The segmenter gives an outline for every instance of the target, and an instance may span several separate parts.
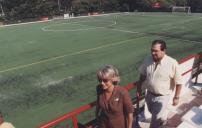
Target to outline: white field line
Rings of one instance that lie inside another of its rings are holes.
[[[116,21],[112,21],[102,20],[96,20],[100,22],[100,21],[104,22],[108,22],[113,23],[108,25],[107,26],[101,27],[99,28],[103,28],[116,25]],[[78,25],[83,26],[93,27],[91,25],[79,24],[78,22]]]
[[[143,16],[148,17],[155,17],[153,18],[158,17],[166,17],[164,16],[168,17],[167,16],[172,18],[176,17],[180,17],[181,16],[170,13],[156,13],[150,12],[152,13],[148,12],[127,12],[126,14],[126,11],[123,15],[138,16],[140,16],[145,17]],[[196,13],[190,13],[192,14],[188,14],[187,17],[191,16],[197,17],[200,16],[201,18],[202,15],[200,13],[197,13],[200,14],[201,15],[195,15]],[[185,17],[183,14],[182,17]],[[191,18],[193,17],[189,17]]]
[[[77,55],[83,53],[96,50],[99,49],[112,46],[122,44],[132,40],[139,39],[137,38],[133,39],[131,39],[123,41],[121,41],[117,43],[110,44],[97,47],[89,49],[76,52],[64,55],[51,58],[36,62],[35,62],[28,64],[12,67],[4,70],[1,70],[0,73],[6,72],[8,71],[15,70],[27,67],[34,65],[51,61],[58,59],[63,58],[67,56]],[[190,40],[183,39],[170,37],[168,36],[162,36],[157,34],[153,34],[161,37],[163,37],[170,38],[183,41],[195,43],[201,44],[202,42]],[[115,29],[109,29],[111,30],[123,32],[128,33],[137,33],[147,35],[151,35],[151,34],[140,32],[131,31],[127,30]],[[24,23],[18,24],[6,25],[8,26],[17,25],[33,23],[38,23],[36,22],[30,22],[28,23]],[[198,17],[200,18],[192,19],[191,19],[186,22],[194,20],[201,19],[202,17]],[[75,17],[77,18],[88,17],[93,17],[91,16],[83,16],[79,17]],[[124,14],[122,13],[112,13],[115,14]],[[110,14],[102,14],[105,15],[112,15]],[[37,21],[40,22],[47,22],[45,21]],[[95,15],[98,16],[103,16],[101,15]],[[127,14],[126,12],[125,14]]]
[[[52,21],[53,20],[48,20],[44,21],[40,21],[30,22],[22,23],[14,24],[4,25],[0,26],[0,29],[2,27],[6,27],[15,26],[24,25],[36,23],[40,23]]]
[[[157,36],[169,38],[181,41],[194,43],[197,44],[202,44],[202,42],[198,41],[190,40],[177,38],[168,36],[163,36],[159,35]]]
[[[76,19],[90,17],[96,17],[103,16],[118,15],[139,15],[146,16],[157,17],[155,16],[163,17],[159,14],[160,15],[156,14],[158,15],[154,14],[156,15],[149,15],[145,12],[139,13],[126,12],[123,12],[119,13],[115,13],[101,14],[97,15],[83,16],[74,17],[68,18],[71,19]],[[3,27],[17,26],[20,25],[32,24],[36,23],[49,22],[50,21],[57,20],[59,19],[49,19],[51,20],[42,21],[38,21],[30,22],[20,23],[14,24],[4,25],[0,26],[0,28]],[[64,20],[68,20],[69,19],[64,19]]]
[[[93,26],[95,27],[89,25],[81,24],[78,23],[88,22],[90,21],[80,21],[78,22],[64,23],[62,23],[54,25],[46,26],[42,28],[42,31],[53,32],[61,32],[68,31],[66,32],[71,31],[77,31],[90,30],[94,29],[103,28],[111,26],[116,25],[116,21],[102,21],[104,22],[108,22],[113,23],[104,27],[97,27]],[[55,26],[59,26],[64,24],[73,24],[82,26],[86,26],[89,28],[79,29],[48,29]],[[97,21],[101,21],[99,20],[94,20]]]
[[[79,22],[75,22],[61,23],[52,25],[48,25],[41,28],[43,32],[44,31],[56,31],[58,30],[53,30],[49,29],[49,28],[57,26],[60,26],[64,24],[75,24],[83,22],[90,22],[88,21],[77,21]],[[63,31],[63,30],[62,29],[62,31]]]
[[[137,33],[144,34],[144,33],[133,31],[128,30],[116,29],[111,29],[111,30],[123,32],[128,33]]]
[[[166,28],[168,29],[163,29],[163,31],[165,31],[169,30],[173,28],[178,28],[175,26],[179,24],[183,24],[187,25],[185,23],[192,21],[196,21],[202,19],[202,17],[196,17],[198,18],[189,19],[181,21],[174,22],[162,24],[159,25],[168,26],[170,26]],[[154,26],[156,26],[155,24]]]
[[[78,29],[65,29],[67,30],[63,29],[57,29],[59,30],[54,29],[56,30],[52,29],[46,29],[42,28],[43,31],[48,32],[67,32],[80,31],[90,30],[95,29],[102,28],[104,27],[94,27],[90,28]]]
[[[202,17],[196,17],[198,18],[189,19],[182,21],[180,21],[169,23],[157,24],[160,25],[167,25],[171,26],[175,24],[179,24],[188,22],[197,20],[202,19]],[[168,36],[164,36],[156,34],[153,34],[161,37],[163,37],[170,38],[182,41],[195,43],[198,44],[202,44],[202,42],[198,41],[183,39],[177,38]],[[147,33],[142,32],[132,31],[120,29],[111,29],[111,30],[123,32],[128,33],[139,33],[141,34],[152,35]],[[157,25],[150,25],[147,27],[155,26]],[[168,30],[172,28],[174,27],[171,27],[171,28],[165,29],[163,30]]]
[[[104,16],[117,15],[117,14],[120,15],[130,13],[128,12],[123,12],[119,13],[115,13],[101,14],[96,15],[84,16],[72,17],[74,19],[82,18],[91,17],[95,17]],[[70,17],[70,19],[71,19],[71,18]]]
[[[167,23],[169,22],[157,24],[153,24],[146,26],[147,28],[152,27],[160,26],[165,27],[166,25],[167,28],[162,29],[165,31],[166,31],[173,28],[175,28],[177,27],[173,25],[189,22],[192,21],[196,21],[200,19],[202,19],[202,17],[197,17],[195,18],[189,19],[181,21],[176,20],[175,22]],[[136,23],[136,26],[140,25]],[[130,27],[130,25],[127,25],[127,27]],[[135,26],[133,25],[135,24],[131,25],[131,26]]]
[[[198,44],[202,44],[202,42],[198,41],[190,40],[177,38],[173,37],[160,35],[156,34],[152,34],[155,35],[156,36],[163,37],[170,38],[182,41],[195,43]],[[136,33],[147,35],[153,35],[151,34],[142,32],[131,31],[127,30],[117,29],[111,29],[111,30],[123,32],[127,33],[131,33],[131,34],[135,33],[138,34]]]
[[[12,24],[4,25],[0,26],[0,28],[3,27],[8,27],[13,26],[24,25],[37,23],[50,22],[48,21],[59,20],[57,19],[49,19],[51,20],[40,21],[28,22],[22,23]],[[120,14],[120,15],[129,13],[127,12],[123,12],[121,13],[115,13],[101,14],[97,15],[83,16],[74,17],[68,18],[71,19],[85,18],[88,17],[95,17],[104,16],[115,15]],[[68,20],[69,19],[64,19],[64,20]]]
[[[125,43],[129,43],[127,42],[141,38],[143,37],[139,37],[137,38],[125,40],[115,43],[108,44],[93,48],[88,49],[75,52],[73,52],[69,54],[62,55],[60,56],[54,57],[40,61],[35,62],[28,64],[17,66],[13,67],[3,70],[0,71],[0,73],[2,73],[10,71],[24,68],[39,64],[48,62],[52,61],[66,57],[70,56],[77,55],[85,53],[92,51],[93,51],[104,48],[113,46],[120,45]]]

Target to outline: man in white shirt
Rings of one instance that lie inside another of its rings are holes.
[[[3,118],[3,115],[0,110],[0,128],[15,128],[11,123],[7,122],[5,122]]]
[[[166,43],[162,40],[154,40],[151,47],[151,56],[147,57],[144,61],[140,67],[140,78],[138,82],[138,93],[141,94],[142,92],[142,84],[144,84],[147,91],[145,98],[148,108],[149,111],[152,115],[151,121],[150,128],[158,128],[164,124],[167,118],[165,114],[165,111],[168,105],[168,102],[174,89],[175,89],[175,93],[173,99],[173,104],[174,106],[178,104],[179,102],[179,97],[182,83],[180,69],[179,71],[179,66],[176,60],[167,55],[166,54]]]

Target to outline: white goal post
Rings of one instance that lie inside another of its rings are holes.
[[[189,6],[172,6],[172,13],[177,12],[183,12],[189,14],[191,13],[191,7]]]

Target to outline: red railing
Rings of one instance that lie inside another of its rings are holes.
[[[91,109],[95,106],[96,102],[94,102],[96,101],[92,102],[86,105],[80,107],[64,115],[52,120],[52,121],[49,122],[41,125],[37,128],[49,128],[55,126],[64,121],[68,120],[72,120],[73,126],[74,128],[78,128],[78,124],[77,115],[78,115],[83,112],[87,111]],[[128,91],[132,89],[136,88],[136,84],[135,83],[131,83],[129,84],[125,86],[124,86]],[[139,99],[138,97],[137,100],[136,99],[135,104],[139,103],[138,100],[140,100],[144,99],[142,97]],[[137,111],[136,113],[138,114]],[[137,115],[136,117],[138,117]],[[68,128],[68,126],[66,127]]]
[[[71,112],[57,118],[43,125],[39,126],[39,128],[49,128],[55,126],[60,123],[66,120],[67,120],[71,119],[73,123],[74,128],[78,128],[78,124],[77,115],[78,115],[83,112],[89,110],[93,107],[94,107],[96,102],[92,102],[88,104],[80,107],[81,108],[76,109],[73,111],[71,111]]]
[[[52,121],[49,122],[41,125],[37,128],[50,128],[57,125],[62,122],[68,120],[72,120],[73,126],[75,128],[79,128],[78,123],[77,115],[78,115],[83,112],[87,111],[93,108],[94,107],[95,107],[96,102],[94,102],[96,101],[92,102],[86,105],[80,107],[64,115],[52,120]],[[181,64],[193,58],[201,59],[202,57],[202,53],[197,53],[199,54],[195,54],[188,57],[184,59],[182,59],[178,62]],[[139,105],[139,100],[141,100],[145,97],[138,97],[137,95],[137,100],[133,103],[136,104],[137,104],[137,109],[135,115],[136,113],[136,126],[138,126],[138,117],[139,111],[138,113]],[[190,72],[199,67],[201,66],[199,65],[202,65],[201,61],[200,61],[194,65],[193,66],[192,68],[183,73],[182,72],[182,76]],[[131,83],[125,86],[124,87],[129,91],[136,88],[136,83]],[[91,124],[89,127],[86,128],[92,128]],[[67,128],[69,128],[68,125]]]

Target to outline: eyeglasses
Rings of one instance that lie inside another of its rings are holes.
[[[102,82],[106,83],[110,80],[108,79],[99,79],[97,80],[101,83]]]

